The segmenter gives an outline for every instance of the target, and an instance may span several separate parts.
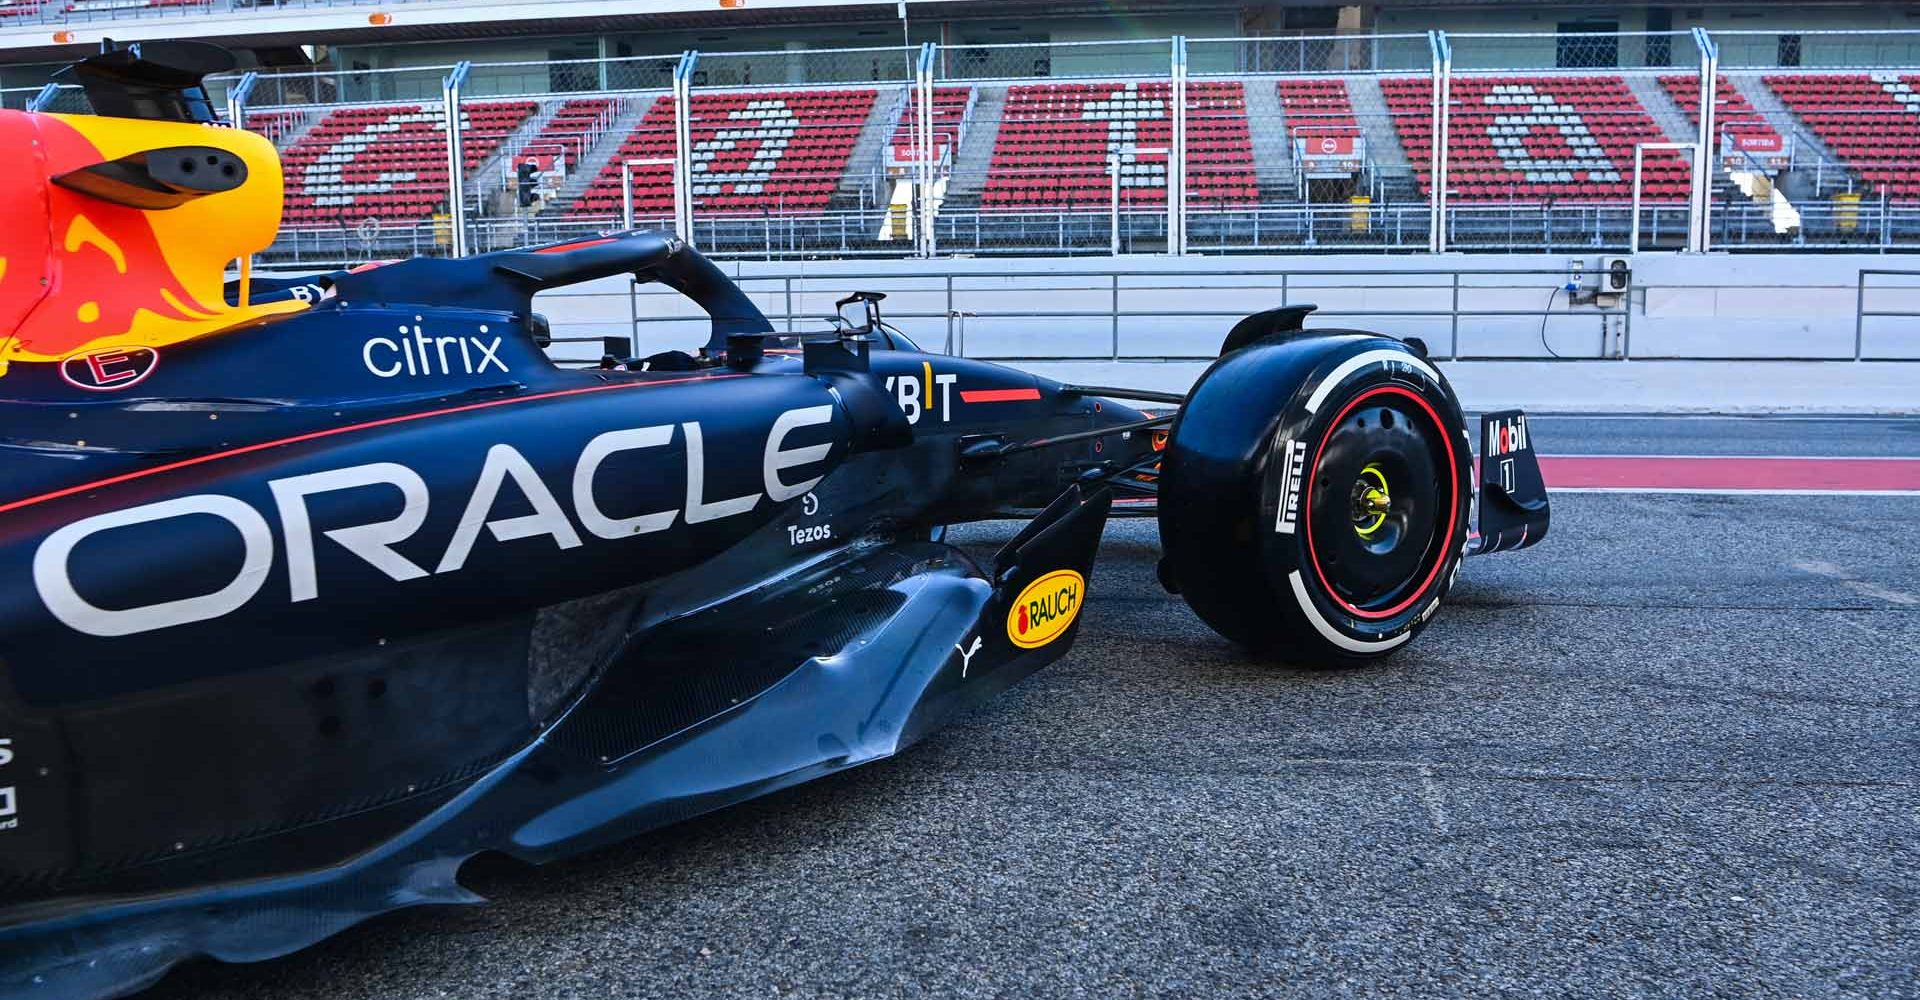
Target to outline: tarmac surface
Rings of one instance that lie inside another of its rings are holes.
[[[1537,549],[1470,562],[1441,617],[1404,653],[1367,669],[1334,670],[1266,665],[1219,639],[1155,583],[1153,522],[1115,522],[1091,583],[1078,645],[1070,656],[901,756],[541,869],[480,858],[463,875],[488,906],[415,910],[375,920],[292,957],[246,967],[200,962],[174,971],[149,997],[1076,997],[1403,996],[1920,997],[1920,496],[1565,495],[1555,499],[1552,538]],[[1535,417],[1535,442],[1548,454],[1920,455],[1920,420]],[[990,545],[1015,529],[999,522],[956,531],[956,540]]]

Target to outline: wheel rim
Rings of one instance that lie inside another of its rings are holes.
[[[1460,503],[1450,435],[1432,406],[1411,389],[1394,385],[1377,387],[1354,398],[1331,422],[1312,458],[1303,518],[1310,559],[1326,593],[1344,612],[1365,619],[1381,619],[1403,613],[1437,577]]]

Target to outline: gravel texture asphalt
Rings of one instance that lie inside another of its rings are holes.
[[[200,962],[175,971],[150,994],[157,998],[1597,996],[1721,997],[1920,996],[1920,556],[1920,497],[1642,497],[1562,496],[1547,545],[1470,563],[1446,610],[1408,652],[1364,670],[1284,669],[1255,661],[1219,639],[1153,582],[1153,523],[1115,522],[1092,583],[1079,645],[1069,657],[901,756],[542,869],[478,858],[463,875],[490,905],[391,914],[289,958],[247,967]],[[1014,526],[992,523],[959,533],[966,542],[1002,540]]]

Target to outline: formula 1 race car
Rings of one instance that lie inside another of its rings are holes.
[[[1109,514],[1157,516],[1164,550],[1160,579],[1220,634],[1261,654],[1315,665],[1366,660],[1404,647],[1438,611],[1464,556],[1535,544],[1548,528],[1547,500],[1522,414],[1484,417],[1477,504],[1473,446],[1453,391],[1418,345],[1358,331],[1302,329],[1309,306],[1260,312],[1232,328],[1219,359],[1184,397],[1062,384],[993,364],[922,351],[879,318],[880,295],[855,295],[866,321],[803,336],[781,335],[719,269],[676,236],[638,231],[465,259],[418,259],[308,280],[256,281],[245,264],[278,230],[282,168],[265,138],[215,126],[200,78],[221,60],[200,46],[154,44],[104,53],[75,68],[100,117],[0,112],[0,140],[26,164],[0,192],[0,568],[0,878],[0,995],[107,996],[138,989],[195,954],[239,962],[281,955],[395,907],[473,900],[454,878],[462,861],[485,850],[541,862],[891,754],[1070,649]],[[617,274],[672,286],[712,316],[711,337],[696,349],[566,368],[547,358],[536,293]],[[1011,516],[1027,523],[988,561],[943,543],[945,525]]]

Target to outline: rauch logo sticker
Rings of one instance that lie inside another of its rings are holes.
[[[1007,628],[1008,636],[1015,646],[1030,649],[1045,646],[1056,640],[1068,630],[1077,616],[1086,583],[1081,574],[1072,570],[1056,570],[1040,577],[1026,587],[1015,600],[1008,613]]]

